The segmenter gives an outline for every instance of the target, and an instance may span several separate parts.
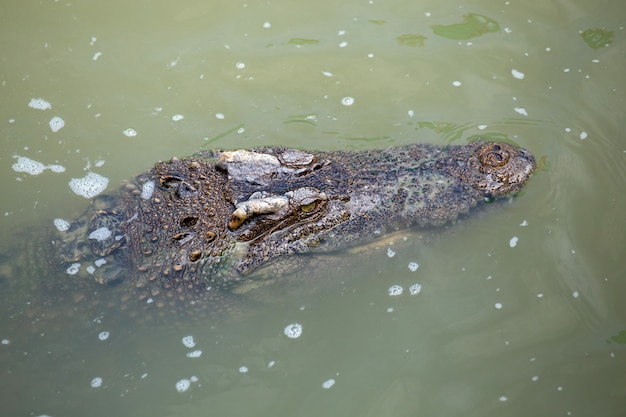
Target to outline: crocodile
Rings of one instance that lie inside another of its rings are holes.
[[[340,249],[359,245],[396,231],[442,225],[453,221],[481,203],[516,194],[530,177],[537,165],[530,151],[505,143],[478,140],[462,145],[415,144],[376,150],[317,152],[279,147],[268,147],[245,150],[221,150],[203,151],[188,157],[159,162],[151,169],[125,182],[113,193],[95,197],[84,214],[53,234],[50,240],[56,267],[81,280],[112,286],[124,283],[133,287],[141,301],[159,303],[180,300],[194,303],[214,298],[256,280],[288,275],[304,268],[319,255],[335,253]]]

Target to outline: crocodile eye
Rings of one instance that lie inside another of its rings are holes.
[[[306,204],[302,204],[304,205],[300,206],[300,210],[305,213],[308,213],[316,209],[318,203],[317,201],[313,201],[313,202]]]
[[[482,148],[479,154],[479,159],[482,165],[486,167],[495,168],[503,166],[509,161],[510,157],[510,153],[505,149],[499,145],[490,143]]]

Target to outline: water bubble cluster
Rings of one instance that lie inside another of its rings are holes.
[[[70,223],[67,221],[63,219],[57,218],[58,219],[54,219],[53,222],[54,226],[56,227],[58,231],[67,231],[70,227]]]
[[[49,121],[49,125],[51,129],[53,132],[57,132],[65,126],[65,121],[61,118],[57,116],[55,116]]]
[[[51,109],[51,103],[41,98],[32,98],[28,104],[29,107],[34,109],[43,110]]]
[[[18,161],[12,165],[12,169],[16,172],[22,172],[27,173],[31,175],[37,175],[48,169],[56,173],[60,173],[65,171],[65,167],[58,165],[44,165],[43,163],[33,160],[29,158],[15,155],[14,157]]]
[[[71,190],[76,194],[85,198],[92,198],[104,191],[108,185],[109,179],[96,173],[90,172],[83,178],[72,178],[69,184]]]
[[[101,377],[96,377],[92,379],[90,385],[91,383],[91,387],[96,388],[100,387],[102,385],[103,381]]]
[[[408,264],[408,268],[411,272],[415,272],[419,268],[419,264],[416,262],[411,262]]]
[[[417,283],[415,283],[409,287],[409,293],[412,295],[417,295],[421,293],[422,288],[421,284]]]
[[[388,292],[389,296],[398,296],[402,294],[403,292],[403,288],[399,285],[394,285],[390,287],[389,286]]]
[[[108,339],[110,334],[108,331],[101,331],[98,336],[99,340],[103,341]]]
[[[128,128],[123,131],[123,134],[128,137],[133,137],[137,136],[137,132],[132,128]]]
[[[195,347],[196,344],[194,339],[193,336],[189,335],[182,338],[182,342],[184,346],[188,348],[192,348]]]
[[[301,336],[302,334],[303,328],[302,330],[302,325],[298,323],[293,323],[291,324],[290,324],[284,328],[284,333],[287,337],[292,338],[297,338]]]
[[[175,383],[176,390],[180,393],[187,391],[189,389],[191,385],[191,381],[188,379],[182,379]]]
[[[147,200],[153,195],[155,186],[155,182],[153,181],[146,181],[142,186],[141,197],[143,200]]]
[[[111,230],[110,230],[106,227],[103,226],[91,232],[88,236],[89,239],[99,241],[103,241],[109,238],[112,234]]]
[[[336,382],[335,379],[332,378],[327,380],[322,383],[322,387],[325,389],[330,389],[335,383]]]

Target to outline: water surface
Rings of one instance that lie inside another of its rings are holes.
[[[571,415],[622,416],[626,411],[626,263],[623,258],[626,241],[626,182],[624,11],[620,2],[569,0],[536,3],[509,1],[429,1],[205,2],[201,1],[81,2],[9,0],[0,5],[0,145],[2,254],[0,276],[0,412],[6,416],[203,415],[447,415]],[[312,280],[261,290],[253,313],[214,320],[167,317],[151,321],[133,314],[132,302],[121,306],[116,289],[94,288],[87,297],[73,295],[71,277],[54,277],[36,254],[37,240],[56,218],[72,219],[84,211],[89,201],[70,190],[69,182],[93,172],[108,179],[107,191],[161,159],[191,154],[201,148],[234,148],[275,145],[314,149],[371,149],[416,142],[463,144],[477,135],[512,141],[534,152],[541,168],[515,200],[474,215],[436,234],[414,234],[389,257],[386,242],[368,256],[358,255],[340,271],[312,273]],[[20,156],[47,166],[62,166],[33,175],[13,169]],[[291,340],[282,332],[291,323],[302,324],[303,336]],[[402,296],[387,295],[392,285],[403,286]],[[409,295],[410,285],[421,283],[421,294]],[[195,347],[184,346],[184,336],[194,336]]]

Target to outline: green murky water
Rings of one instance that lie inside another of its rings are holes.
[[[463,3],[448,1],[236,2],[168,1],[8,1],[0,5],[0,142],[2,259],[0,274],[0,414],[8,416],[210,415],[511,416],[544,415],[620,416],[626,414],[626,261],[626,224],[625,55],[626,9],[617,1],[564,0],[549,2],[481,1]],[[89,202],[71,191],[69,181],[93,172],[109,179],[108,190],[160,159],[190,154],[202,147],[234,148],[276,144],[313,149],[366,149],[413,142],[462,143],[476,135],[511,140],[533,151],[542,168],[513,203],[475,216],[427,241],[395,247],[396,255],[388,258],[385,247],[367,259],[356,256],[351,268],[284,288],[263,289],[275,301],[244,318],[181,322],[175,317],[146,325],[113,303],[107,289],[98,288],[89,301],[66,298],[61,289],[47,286],[53,280],[31,252],[22,253],[38,268],[24,268],[10,248],[24,247],[56,218],[75,218]],[[63,166],[32,175],[12,169],[20,156],[47,166]],[[302,324],[302,337],[290,340],[282,332],[289,323]],[[388,296],[392,284],[405,288],[401,296]],[[423,292],[411,297],[408,288],[420,282]],[[184,336],[194,336],[194,347],[183,345]]]

